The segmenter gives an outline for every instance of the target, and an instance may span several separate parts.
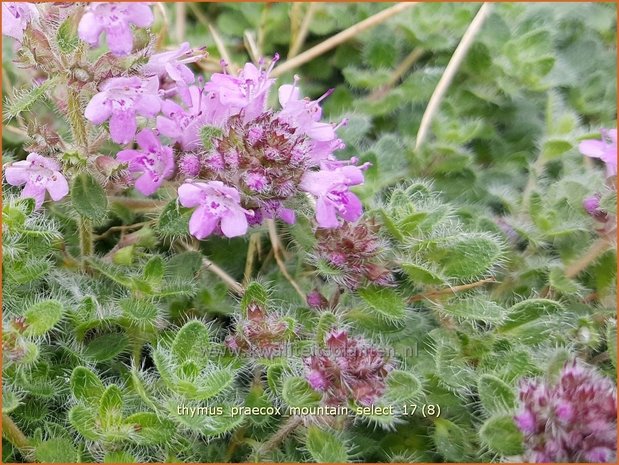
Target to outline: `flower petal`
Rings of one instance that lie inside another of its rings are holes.
[[[78,26],[78,35],[80,39],[88,43],[90,46],[95,47],[99,45],[99,38],[103,28],[102,22],[97,18],[93,12],[86,12],[81,19]]]
[[[134,105],[135,111],[142,116],[151,117],[158,113],[161,107],[161,102],[160,98],[156,95],[150,94],[144,94],[135,100]]]
[[[27,183],[24,188],[21,194],[21,198],[33,198],[35,201],[35,205],[36,209],[40,208],[45,199],[45,189],[43,186],[35,185],[31,183]]]
[[[229,237],[235,237],[243,235],[247,232],[248,224],[245,214],[240,208],[229,209],[222,217],[221,222],[221,229],[225,236]]]
[[[589,157],[600,158],[604,153],[606,146],[602,141],[596,140],[584,140],[579,145],[579,151],[584,155]]]
[[[113,55],[120,56],[125,56],[131,53],[133,46],[133,39],[130,27],[127,23],[122,23],[112,28],[110,27],[106,29],[108,46]]]
[[[161,144],[159,140],[155,135],[152,130],[148,129],[144,129],[138,133],[136,137],[136,141],[141,148],[147,151],[157,152],[161,148]]]
[[[151,26],[153,22],[154,18],[151,8],[147,5],[138,3],[128,5],[126,17],[128,21],[134,24],[138,27],[143,28]]]
[[[100,124],[107,120],[112,113],[112,107],[111,103],[107,101],[107,92],[100,92],[92,98],[86,107],[85,112],[85,117],[94,124]]]
[[[69,188],[68,183],[66,179],[62,173],[55,171],[46,184],[46,188],[49,193],[51,198],[55,201],[59,200],[66,196],[69,192]]]
[[[134,113],[131,111],[122,112],[118,111],[113,113],[110,119],[110,133],[113,141],[120,144],[126,144],[134,138],[137,127]]]
[[[12,164],[8,166],[4,169],[5,178],[8,184],[15,186],[18,186],[24,184],[29,181],[30,176],[28,168],[31,164],[27,161],[20,161]]]
[[[161,184],[161,177],[158,182],[155,181],[150,173],[148,171],[137,179],[135,184],[135,188],[144,195],[147,196],[151,195],[156,192]]]
[[[316,220],[319,226],[323,228],[335,228],[339,226],[339,223],[337,219],[335,207],[325,199],[321,197],[319,197],[316,202]]]
[[[178,197],[181,205],[185,207],[190,208],[198,206],[202,204],[204,197],[204,190],[198,186],[194,184],[189,183],[185,183],[178,187]]]
[[[195,210],[190,219],[189,224],[189,232],[198,239],[203,239],[211,234],[217,225],[219,218],[211,215],[205,207],[200,207]]]

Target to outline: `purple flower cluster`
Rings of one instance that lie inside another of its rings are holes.
[[[523,383],[519,391],[520,407],[515,417],[516,424],[523,434],[525,443],[525,462],[616,462],[617,450],[617,407],[616,388],[611,380],[600,375],[593,369],[574,361],[566,363],[556,383],[550,384],[541,380],[530,380]]]
[[[106,125],[112,141],[123,146],[114,160],[96,158],[102,162],[94,165],[108,178],[122,172],[122,185],[129,181],[144,195],[153,195],[167,179],[177,183],[179,204],[194,209],[189,225],[189,232],[200,240],[214,233],[230,237],[244,235],[249,227],[261,224],[264,220],[278,218],[290,223],[296,222],[295,208],[313,198],[315,202],[316,221],[321,228],[338,228],[343,223],[355,221],[362,215],[362,204],[350,189],[363,183],[368,164],[359,165],[356,158],[346,161],[337,160],[333,153],[345,146],[335,133],[340,125],[323,122],[320,102],[332,93],[332,89],[315,101],[301,97],[297,79],[278,88],[280,110],[267,108],[268,95],[276,80],[269,76],[278,59],[277,54],[270,62],[248,63],[235,75],[228,72],[228,66],[222,62],[222,72],[213,74],[208,81],[196,75],[188,65],[202,58],[205,51],[192,49],[184,42],[178,49],[150,55],[147,62],[134,72],[108,75],[97,86],[84,111],[85,118],[94,125]],[[127,56],[133,51],[132,27],[149,27],[155,19],[148,3],[114,3],[94,2],[84,6],[78,29],[78,36],[93,47],[98,46],[102,34],[106,35],[108,47],[114,56]],[[52,177],[38,171],[34,179],[11,175],[10,183],[26,184],[24,195],[36,193],[37,205],[42,202],[46,185],[53,199],[66,195],[53,184],[54,179],[64,179],[54,164]],[[29,4],[3,3],[3,25],[6,17],[8,32],[19,39],[27,23],[37,16],[37,7]],[[11,174],[23,168],[20,162],[9,168]]]
[[[252,354],[257,356],[270,358],[276,354],[279,354],[292,335],[289,322],[285,320],[282,316],[276,313],[267,313],[263,308],[253,302],[249,306],[247,312],[247,318],[240,322],[235,332],[227,336],[225,342],[226,346],[234,353],[239,353]]]
[[[391,271],[382,263],[381,252],[384,248],[377,234],[378,224],[369,222],[347,223],[336,229],[326,229],[320,228],[316,230],[315,235],[317,241],[314,253],[314,261],[322,260],[330,267],[337,270],[340,274],[330,276],[339,284],[353,290],[366,283],[381,285],[389,285],[393,283],[393,276]]]
[[[328,405],[345,405],[350,399],[362,405],[371,405],[384,394],[385,386],[385,380],[389,372],[394,368],[391,362],[383,352],[363,339],[350,337],[346,330],[333,330],[325,336],[325,349],[319,353],[308,357],[304,360],[306,372],[305,376],[313,389],[324,393],[323,401]]]

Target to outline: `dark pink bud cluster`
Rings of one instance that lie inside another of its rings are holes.
[[[236,353],[242,353],[253,356],[270,358],[281,353],[283,349],[294,333],[291,329],[289,322],[284,319],[281,315],[274,313],[267,313],[263,308],[253,302],[248,308],[246,319],[239,322],[237,327],[235,333],[227,336],[225,342],[226,346],[232,351]]]
[[[315,235],[317,239],[317,244],[314,257],[325,262],[342,273],[334,278],[338,283],[353,290],[366,283],[382,285],[390,285],[393,281],[392,273],[382,262],[381,252],[383,248],[377,235],[378,225],[372,222],[359,222],[355,224],[345,223],[334,229],[317,229]]]
[[[346,404],[348,400],[353,400],[362,405],[370,405],[383,395],[385,388],[385,378],[393,368],[391,361],[383,351],[361,338],[350,337],[345,330],[333,330],[325,336],[325,348],[318,353],[304,359],[306,373],[305,377],[313,388],[324,393],[324,402],[329,405],[341,405]]]
[[[593,218],[598,221],[605,224],[608,220],[608,213],[600,208],[600,195],[596,194],[587,198],[583,202],[583,207],[588,214]]]
[[[514,418],[518,427],[524,435],[525,449],[524,460],[532,462],[616,462],[617,440],[617,410],[616,387],[611,380],[599,374],[593,369],[574,361],[566,363],[556,383],[550,384],[541,380],[530,380],[523,383],[519,392],[520,408]]]

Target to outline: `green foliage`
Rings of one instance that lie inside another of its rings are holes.
[[[83,217],[93,220],[98,220],[105,216],[108,204],[107,197],[101,185],[90,175],[83,173],[74,178],[71,188],[71,200],[76,211]]]
[[[344,442],[332,433],[315,426],[310,426],[307,431],[306,446],[313,460],[318,463],[344,463],[348,461],[349,456]]]

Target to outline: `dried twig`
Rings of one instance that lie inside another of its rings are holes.
[[[290,47],[287,59],[289,60],[293,58],[298,54],[306,39],[308,34],[310,25],[317,7],[317,3],[311,2],[313,3],[309,3],[308,7],[300,27],[295,37],[293,42]]]
[[[302,299],[303,301],[307,300],[305,294],[300,287],[287,271],[282,255],[282,247],[277,233],[275,221],[268,218],[267,222],[270,240],[271,241],[274,257],[282,273]]]
[[[492,9],[492,4],[488,3],[484,3],[467,29],[450,60],[433,93],[426,109],[423,115],[417,135],[415,149],[418,149],[424,142],[430,127],[432,120],[436,113],[445,94],[475,38]]]
[[[360,33],[385,21],[393,16],[417,5],[417,3],[411,2],[402,2],[384,10],[356,24],[313,47],[276,67],[271,74],[275,77],[279,76],[296,68],[310,61],[354,37]]]
[[[488,283],[493,283],[498,282],[493,278],[488,278],[472,283],[451,287],[419,294],[410,297],[408,302],[414,302],[441,296],[453,294],[482,286]]]

